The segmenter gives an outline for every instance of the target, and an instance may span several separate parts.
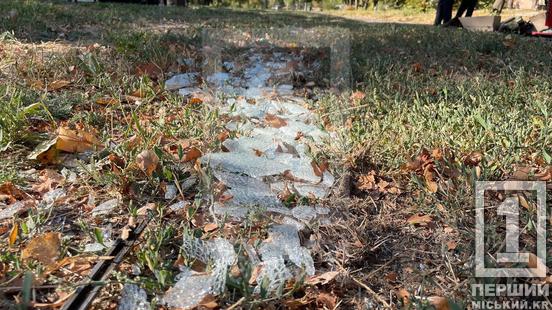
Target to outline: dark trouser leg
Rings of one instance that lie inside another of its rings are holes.
[[[451,19],[452,18],[452,14],[453,4],[454,0],[444,0],[443,17],[443,21],[444,23],[448,23]]]
[[[468,0],[462,0],[456,14],[456,17],[462,17],[465,11],[467,10],[468,6]]]
[[[473,11],[474,11],[477,4],[477,0],[469,0],[468,6],[466,12],[466,17],[471,17],[473,15]]]
[[[437,5],[436,18],[434,24],[435,25],[439,25],[442,23],[440,22],[446,23],[450,21],[452,14],[452,10],[453,0],[439,0],[438,7]]]
[[[442,16],[442,6],[441,4],[442,0],[440,0],[437,6],[436,11],[436,15],[434,23],[435,26],[440,25],[443,19]]]

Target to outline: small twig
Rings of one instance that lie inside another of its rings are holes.
[[[379,302],[386,308],[391,308],[391,306],[379,295],[369,287],[368,286],[357,279],[351,276],[352,280],[367,291],[369,294]]]
[[[180,182],[176,176],[175,177],[175,182],[174,180],[175,185],[177,188],[182,198],[182,199],[186,199],[185,198],[184,194],[179,183]]]
[[[228,308],[227,309],[227,310],[231,310],[236,308],[242,303],[243,303],[244,300],[245,302],[245,297],[241,297],[239,300]]]

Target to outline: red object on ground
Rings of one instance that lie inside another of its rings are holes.
[[[549,2],[548,5],[547,15],[546,18],[545,25],[549,27],[552,27],[552,1],[547,1]]]

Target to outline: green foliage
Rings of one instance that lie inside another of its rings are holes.
[[[5,148],[8,144],[32,139],[34,135],[28,130],[29,118],[41,115],[47,110],[42,103],[35,103],[29,104],[28,98],[26,98],[21,90],[19,90],[12,86],[0,85],[0,148]]]

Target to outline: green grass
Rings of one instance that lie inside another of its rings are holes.
[[[400,180],[409,198],[401,202],[441,219],[446,225],[463,228],[467,235],[465,209],[472,204],[471,185],[477,179],[474,170],[461,164],[463,155],[476,150],[484,154],[481,179],[505,179],[516,165],[550,165],[552,153],[550,115],[552,111],[552,71],[548,40],[520,37],[506,39],[503,34],[479,33],[417,25],[371,24],[330,16],[303,13],[202,8],[190,8],[103,4],[69,4],[65,2],[1,1],[0,6],[0,67],[0,127],[2,148],[0,182],[11,180],[19,182],[16,172],[37,164],[18,160],[28,154],[41,137],[52,133],[63,122],[93,126],[107,149],[100,154],[94,154],[83,168],[83,186],[78,193],[84,197],[92,188],[100,198],[113,192],[124,193],[124,200],[138,207],[148,202],[161,202],[160,185],[185,179],[194,168],[170,158],[163,149],[162,139],[199,141],[203,152],[218,149],[220,144],[216,137],[223,129],[225,120],[214,106],[206,105],[185,105],[179,96],[159,89],[168,73],[178,71],[177,59],[191,57],[201,61],[202,29],[234,27],[244,31],[263,29],[268,31],[285,27],[329,27],[351,33],[352,88],[366,94],[361,101],[350,100],[351,89],[339,94],[320,92],[321,99],[310,104],[322,117],[321,122],[338,135],[315,155],[329,159],[332,171],[337,175],[350,166],[356,176],[375,168],[379,175],[390,175]],[[149,228],[136,260],[145,273],[135,279],[146,283],[150,294],[162,292],[169,287],[176,272],[171,264],[178,254],[182,231],[190,228],[190,216],[167,223],[161,214]],[[419,177],[404,172],[401,167],[424,148],[449,149],[462,173],[456,187],[445,185],[437,195],[418,190],[425,187]],[[160,156],[160,169],[149,177],[135,167],[135,157],[144,149],[155,150]],[[124,102],[105,107],[97,104],[96,99],[108,96],[121,101],[138,88],[144,93],[140,104]],[[71,80],[70,87],[52,92],[31,88],[30,81]],[[136,76],[136,66],[152,63],[164,70],[159,79]],[[121,171],[95,166],[105,161],[109,153],[122,158]],[[434,206],[445,204],[449,214],[441,215]],[[237,292],[249,293],[243,283],[234,283]],[[44,130],[32,125],[38,120],[47,126]],[[91,239],[89,231],[85,237],[66,236],[77,240]],[[75,221],[74,230],[89,230],[93,226],[82,228]],[[14,18],[6,17],[11,10],[17,11]],[[17,266],[13,269],[22,273],[25,267]],[[138,136],[136,146],[128,141]],[[30,236],[20,236],[22,245]],[[238,301],[239,293],[228,300]]]

